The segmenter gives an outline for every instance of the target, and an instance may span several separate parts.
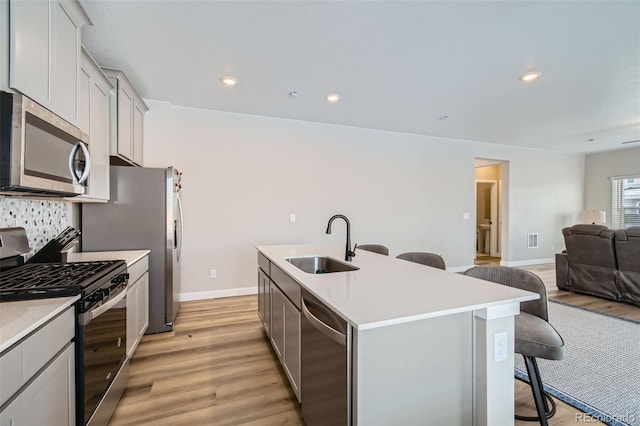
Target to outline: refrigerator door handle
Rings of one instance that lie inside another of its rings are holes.
[[[177,255],[177,261],[179,262],[180,260],[182,247],[183,231],[183,213],[181,199],[179,193],[178,193],[176,198],[177,202],[178,210],[179,213],[178,218],[180,229],[179,235],[179,239],[177,238],[176,237]]]

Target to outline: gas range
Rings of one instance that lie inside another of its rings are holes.
[[[0,272],[0,302],[80,295],[85,299],[91,296],[95,298],[99,296],[103,299],[109,296],[110,290],[115,284],[120,284],[126,280],[126,263],[122,260],[110,261],[59,263],[29,263]]]
[[[128,279],[127,266],[124,260],[82,262],[62,262],[62,251],[77,234],[66,230],[34,255],[28,262],[24,263],[23,254],[30,250],[24,228],[0,228],[0,302],[5,302],[80,295],[79,300],[75,304],[76,321],[75,330],[75,358],[76,424],[80,426],[103,425],[107,424],[127,383],[128,377],[128,361],[126,349],[127,314],[126,299]]]

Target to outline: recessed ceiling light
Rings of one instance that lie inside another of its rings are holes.
[[[231,87],[235,86],[237,83],[237,79],[233,77],[229,76],[226,76],[221,79],[222,84],[226,86]]]
[[[326,100],[331,103],[336,103],[340,99],[340,95],[336,93],[331,93],[326,96]]]
[[[526,82],[533,81],[537,79],[541,76],[541,72],[537,71],[528,71],[528,72],[520,76],[519,79]]]
[[[447,115],[443,115],[439,117],[439,120],[443,121],[448,119],[450,117]]]
[[[296,91],[290,91],[288,94],[288,96],[293,98],[298,96],[298,92]]]

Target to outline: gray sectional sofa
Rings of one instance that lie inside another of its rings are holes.
[[[634,304],[640,306],[640,227],[614,230],[602,225],[576,225],[562,230],[566,246],[566,250],[556,255],[556,281],[559,289],[588,294],[613,300]]]

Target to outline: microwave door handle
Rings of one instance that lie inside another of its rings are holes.
[[[85,166],[82,174],[78,180],[78,184],[83,184],[87,179],[89,175],[91,168],[91,160],[89,151],[87,147],[84,143],[80,142],[78,142],[78,144],[83,152],[85,160]]]
[[[89,152],[85,144],[81,142],[77,142],[72,149],[69,156],[69,169],[73,177],[74,183],[81,184],[85,182],[88,177],[91,167],[91,162]],[[74,165],[74,161],[78,150],[82,150],[85,160],[85,166],[83,172],[79,175],[76,171]]]

